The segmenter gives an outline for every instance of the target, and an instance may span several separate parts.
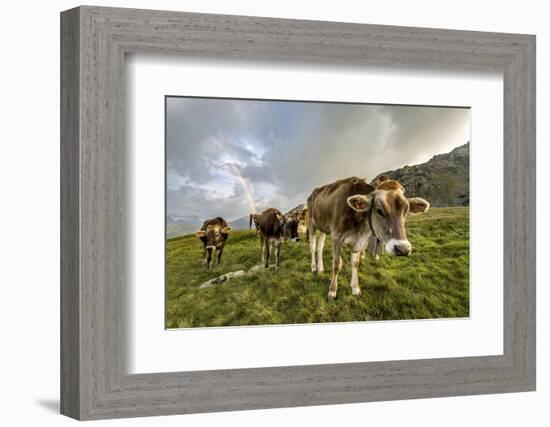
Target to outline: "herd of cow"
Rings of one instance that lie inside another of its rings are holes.
[[[330,234],[332,242],[332,274],[328,296],[335,299],[337,292],[337,279],[342,266],[341,252],[344,246],[350,247],[351,256],[351,287],[353,295],[361,295],[358,277],[358,270],[361,256],[366,250],[378,258],[384,249],[387,253],[399,256],[411,255],[412,247],[406,236],[405,223],[407,213],[417,214],[426,212],[429,208],[429,202],[419,197],[407,198],[404,194],[405,190],[398,181],[381,176],[372,185],[363,179],[353,177],[342,179],[315,189],[307,199],[307,205],[303,208],[285,215],[275,208],[268,208],[260,214],[250,214],[250,227],[254,224],[261,241],[261,262],[268,269],[272,246],[275,248],[275,269],[279,268],[281,245],[286,240],[299,241],[299,231],[306,231],[311,254],[311,272],[315,274],[324,272],[323,252],[326,235]],[[223,218],[217,217],[205,221],[200,230],[195,233],[202,241],[204,250],[204,259],[208,269],[212,268],[212,257],[215,250],[219,264],[231,228]]]

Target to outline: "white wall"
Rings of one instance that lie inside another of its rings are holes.
[[[0,167],[1,198],[0,213],[1,286],[0,311],[2,329],[0,357],[4,371],[0,378],[1,409],[0,418],[3,425],[66,425],[72,421],[58,415],[59,299],[59,11],[79,5],[74,1],[28,2],[3,2],[0,28],[2,44],[1,86]],[[543,2],[527,0],[519,2],[464,0],[458,2],[426,1],[311,1],[281,0],[266,2],[247,0],[117,1],[96,1],[99,5],[341,21],[537,34],[538,76],[538,161],[539,219],[545,210],[549,172],[543,168],[548,158],[548,124],[542,120],[550,115],[548,85],[550,70],[550,29]],[[441,426],[465,426],[484,423],[503,426],[524,425],[541,426],[549,423],[550,375],[547,362],[550,337],[547,327],[550,306],[549,291],[542,286],[548,281],[548,271],[542,270],[549,251],[542,244],[549,228],[539,221],[538,314],[538,392],[527,393],[300,408],[110,421],[111,425],[185,425],[192,426],[237,425],[241,426],[314,424],[318,426],[362,423],[374,425]]]

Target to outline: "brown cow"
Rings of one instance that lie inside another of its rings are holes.
[[[286,212],[286,217],[295,219],[298,223],[298,234],[306,234],[307,238],[307,225],[306,221],[307,217],[307,207],[303,205],[299,207],[295,208],[290,211]]]
[[[200,230],[194,234],[199,237],[203,244],[204,250],[204,261],[207,265],[208,269],[212,270],[212,252],[217,250],[217,264],[220,264],[221,257],[231,228],[224,219],[220,217],[215,217],[217,218],[208,219],[204,222]]]
[[[269,268],[269,261],[271,250],[271,245],[275,244],[275,269],[279,268],[281,246],[284,240],[299,241],[298,230],[298,222],[293,216],[285,217],[277,208],[268,208],[262,212],[259,223],[261,242],[261,263],[264,264],[265,268]]]
[[[260,233],[259,232],[259,228],[261,214],[251,213],[249,219],[249,230],[251,229],[252,223],[254,223],[256,230],[256,234]]]
[[[337,278],[342,266],[341,251],[343,244],[351,249],[351,286],[353,295],[359,296],[361,292],[359,285],[358,272],[360,257],[371,237],[377,238],[376,245],[384,245],[386,252],[400,256],[407,256],[411,254],[412,247],[406,236],[405,219],[407,213],[422,213],[428,210],[429,204],[426,200],[419,198],[405,198],[403,188],[397,180],[383,179],[372,186],[363,179],[350,177],[315,189],[308,198],[308,227],[311,256],[311,269],[314,274],[324,272],[322,256],[326,234],[330,233],[332,239],[333,249],[332,274],[328,296],[335,299],[337,292]]]

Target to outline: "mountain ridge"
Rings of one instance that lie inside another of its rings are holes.
[[[401,168],[380,173],[370,183],[374,183],[380,176],[385,175],[392,179],[398,180],[405,189],[405,194],[410,197],[422,197],[429,201],[432,207],[469,207],[469,153],[469,142],[446,153],[435,155],[427,162],[412,166],[406,165]]]

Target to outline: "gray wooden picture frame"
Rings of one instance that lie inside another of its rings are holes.
[[[535,36],[525,35],[219,15],[82,6],[61,13],[61,412],[78,420],[301,406],[535,390]],[[504,81],[504,318],[503,355],[416,360],[127,375],[126,370],[125,279],[126,275],[124,62],[126,53],[174,54],[195,57],[235,58],[349,65],[377,65],[426,67],[453,70],[485,70],[502,72]]]

